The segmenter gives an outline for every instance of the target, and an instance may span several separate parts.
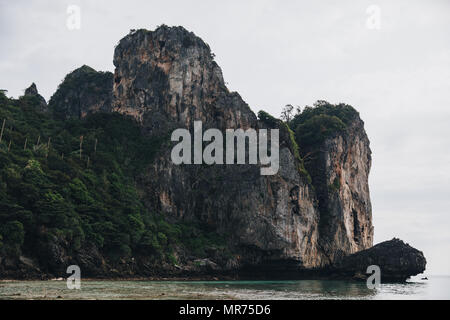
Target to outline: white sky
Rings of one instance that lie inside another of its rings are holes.
[[[334,103],[345,102],[357,108],[365,122],[373,153],[373,165],[370,179],[376,242],[398,237],[425,252],[429,274],[450,274],[450,171],[448,167],[450,157],[450,1],[443,0],[425,1],[274,1],[264,0],[244,1],[159,1],[54,0],[14,1],[0,0],[0,88],[9,90],[9,96],[18,97],[34,81],[42,95],[48,100],[67,73],[84,64],[103,71],[113,71],[112,61],[114,45],[133,28],[153,29],[160,24],[181,25],[194,32],[209,44],[215,54],[230,89],[237,91],[256,113],[260,108],[278,116],[286,103],[303,106],[320,99]],[[66,25],[68,5],[78,5],[81,10],[81,29],[69,31]],[[380,30],[367,28],[367,8],[374,4],[380,8]]]

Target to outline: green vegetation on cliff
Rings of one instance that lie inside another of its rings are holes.
[[[325,101],[317,101],[313,107],[306,106],[302,112],[298,113],[289,123],[290,127],[294,129],[295,131],[297,143],[302,147],[306,149],[319,145],[327,138],[337,132],[342,132],[346,127],[359,113],[351,106],[344,104],[333,105]]]
[[[70,255],[89,243],[94,244],[105,257],[113,261],[141,254],[172,263],[177,262],[172,253],[175,247],[181,245],[201,256],[208,245],[219,245],[222,240],[213,235],[201,234],[196,226],[181,224],[169,224],[158,214],[147,210],[140,199],[136,185],[136,179],[167,138],[151,139],[143,136],[138,125],[130,118],[115,113],[90,115],[84,120],[61,120],[53,118],[51,114],[39,112],[33,99],[23,97],[17,100],[9,99],[0,92],[0,130],[4,119],[6,119],[0,146],[0,256],[18,256],[22,254],[36,258],[45,269],[46,248],[54,244],[63,245]]]
[[[113,81],[114,75],[110,72],[103,72],[97,71],[88,66],[84,65],[66,76],[63,82],[59,85],[58,89],[49,101],[49,106],[57,119],[66,119],[73,118],[78,119],[91,112],[90,108],[99,112],[107,112],[111,111],[111,105]]]
[[[281,135],[286,134],[288,135],[287,139],[282,138],[281,140],[285,140],[290,142],[290,148],[294,156],[298,162],[298,170],[301,175],[306,178],[309,183],[312,182],[311,178],[304,165],[304,161],[300,154],[299,146],[295,138],[295,133],[290,127],[289,123],[280,120],[274,117],[268,113],[262,110],[258,112],[258,119],[264,123],[264,124],[270,128],[281,128]]]

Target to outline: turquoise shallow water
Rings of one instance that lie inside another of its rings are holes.
[[[302,280],[298,281],[82,281],[80,290],[68,290],[65,281],[0,281],[0,299],[137,299],[258,299],[378,299],[450,299],[450,276],[435,276],[426,281],[415,278],[404,284],[382,284],[380,288],[371,290],[366,287],[365,283],[341,281]]]

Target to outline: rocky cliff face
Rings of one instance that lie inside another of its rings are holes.
[[[149,206],[158,208],[175,218],[196,219],[209,223],[214,229],[229,236],[232,244],[243,250],[243,259],[250,258],[251,263],[263,260],[293,260],[303,267],[313,267],[330,263],[340,256],[370,247],[372,243],[371,207],[368,186],[368,176],[370,168],[370,147],[361,120],[355,119],[354,124],[345,133],[328,140],[324,145],[322,161],[326,182],[325,186],[332,185],[336,178],[340,186],[333,192],[327,192],[326,206],[330,214],[321,216],[316,206],[316,196],[309,183],[298,172],[292,148],[281,149],[281,168],[279,174],[273,177],[260,177],[257,168],[249,166],[211,167],[187,166],[181,167],[172,165],[168,153],[162,154],[143,180]],[[225,86],[220,68],[213,60],[209,47],[199,38],[182,28],[162,27],[153,32],[140,30],[125,37],[116,48],[114,63],[116,67],[114,86],[114,105],[116,111],[135,117],[149,134],[162,134],[176,127],[191,128],[194,120],[202,120],[206,127],[227,128],[259,128],[256,117],[237,93],[230,93]],[[317,229],[320,222],[322,227],[320,234]]]
[[[163,26],[154,31],[140,30],[132,32],[120,41],[114,52],[115,74],[99,73],[85,66],[68,75],[49,103],[55,113],[67,118],[82,117],[92,112],[112,110],[135,118],[140,124],[144,133],[151,136],[168,136],[176,128],[192,129],[194,121],[202,121],[203,129],[216,128],[221,130],[276,127],[280,129],[280,171],[274,176],[261,176],[259,165],[173,165],[169,149],[163,150],[137,181],[143,200],[148,208],[161,212],[171,221],[185,220],[197,222],[224,236],[235,255],[220,262],[222,269],[236,269],[246,265],[262,265],[279,266],[288,264],[296,268],[314,268],[332,264],[343,256],[372,246],[373,236],[368,180],[371,162],[369,143],[361,120],[357,116],[345,131],[328,138],[320,147],[320,155],[311,167],[312,183],[302,171],[296,145],[287,127],[279,121],[269,125],[259,120],[238,94],[226,88],[220,67],[215,63],[209,46],[196,36],[183,28]],[[72,86],[80,81],[80,87]]]
[[[168,129],[181,126],[190,128],[195,120],[203,121],[205,127],[214,126],[233,128],[247,128],[256,126],[256,117],[247,105],[237,93],[230,93],[225,86],[220,67],[214,62],[210,49],[200,38],[180,27],[171,28],[163,26],[154,31],[140,30],[130,34],[121,40],[115,51],[114,58],[114,64],[116,68],[114,79],[114,103],[115,111],[135,117],[150,134],[166,133]]]
[[[324,167],[322,172],[325,183],[322,188],[326,188],[326,196],[322,199],[321,232],[320,244],[325,254],[331,262],[345,255],[369,248],[373,245],[373,237],[372,214],[368,182],[368,178],[371,165],[371,152],[368,139],[364,129],[363,122],[357,116],[350,123],[345,131],[335,135],[325,141],[321,149],[320,159],[316,165]]]
[[[238,255],[226,263],[230,268],[267,261],[294,260],[300,267],[314,267],[322,264],[322,256],[318,249],[318,219],[314,194],[309,184],[300,174],[287,129],[281,134],[280,169],[277,175],[266,177],[260,175],[259,167],[250,165],[217,165],[213,166],[191,165],[174,166],[170,158],[170,150],[161,153],[155,162],[142,176],[140,181],[147,206],[163,212],[171,219],[178,219],[198,221],[226,237],[229,244]],[[229,92],[225,86],[221,70],[214,61],[210,49],[200,38],[180,27],[170,28],[163,26],[153,32],[140,30],[128,35],[117,46],[114,57],[116,69],[114,84],[114,105],[117,112],[133,116],[141,123],[145,131],[151,135],[166,134],[175,128],[192,128],[194,120],[202,120],[204,129],[213,127],[224,131],[228,128],[260,128],[264,126],[237,93]]]

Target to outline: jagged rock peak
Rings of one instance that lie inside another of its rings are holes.
[[[35,83],[33,82],[25,91],[25,95],[37,95],[39,94]]]
[[[47,103],[44,97],[41,96],[38,91],[36,84],[33,82],[26,90],[25,88],[24,96],[27,97],[31,97],[35,98],[40,111],[46,112],[48,109]]]
[[[225,127],[239,127],[244,128],[256,125],[256,116],[237,93],[230,93],[224,83],[222,71],[215,61],[208,45],[193,33],[188,31],[182,27],[173,27],[161,26],[154,31],[142,30],[133,31],[121,40],[115,50],[114,58],[115,72],[113,105],[116,111],[133,116],[146,128],[152,133],[159,133],[165,131],[172,124],[191,126],[194,120],[201,120],[206,124],[210,124],[220,128]]]
[[[145,29],[131,30],[129,34],[120,40],[118,46],[127,46],[134,42],[135,39],[139,40],[147,36],[151,36],[159,41],[165,41],[160,46],[167,46],[166,48],[170,51],[177,47],[181,44],[184,48],[195,47],[199,47],[203,48],[208,51],[213,58],[209,45],[203,41],[200,37],[196,36],[193,32],[187,30],[181,26],[176,26],[170,27],[166,25],[161,25],[153,31]]]
[[[109,72],[100,72],[86,65],[83,65],[67,75],[62,83],[59,85],[58,89],[49,101],[49,105],[57,117],[65,119],[72,118],[83,118],[87,115],[94,112],[110,112],[112,108],[111,104],[112,98],[113,78],[113,74]]]
[[[214,61],[214,56],[211,52],[209,45],[193,33],[180,26],[174,27],[170,27],[163,25],[152,31],[144,29],[132,30],[128,35],[121,39],[116,47],[114,57],[114,65],[118,68],[122,59],[128,55],[134,53],[141,62],[145,62],[151,59],[159,61],[158,66],[166,73],[168,73],[172,61],[178,58],[183,58],[190,57],[199,59],[199,63],[204,63],[208,65],[213,63],[215,68],[217,68],[217,75],[223,85],[223,77],[220,69]],[[191,58],[189,62],[193,62]]]

